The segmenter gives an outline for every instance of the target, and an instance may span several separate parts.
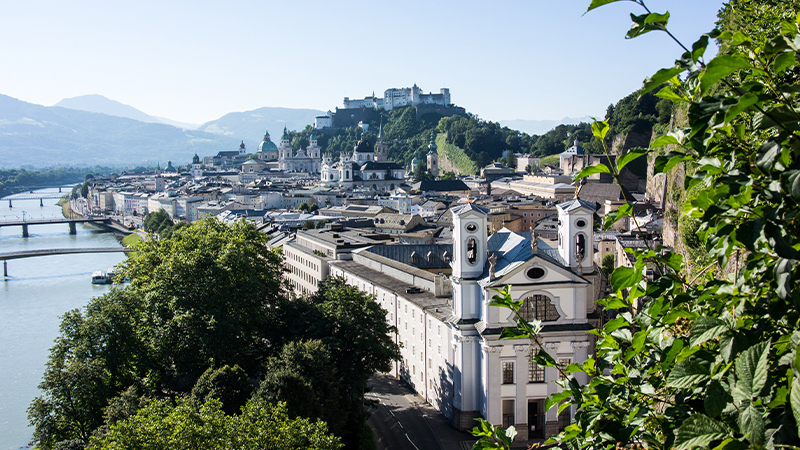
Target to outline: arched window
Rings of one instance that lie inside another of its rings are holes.
[[[477,257],[477,243],[474,238],[470,238],[467,243],[467,259],[470,264],[475,264]]]
[[[587,243],[586,236],[580,232],[576,237],[576,251],[578,258],[578,262],[583,261],[587,253]]]
[[[557,310],[548,296],[537,294],[528,297],[524,299],[520,312],[521,317],[527,321],[531,321],[537,319],[545,322],[558,320],[560,316]]]

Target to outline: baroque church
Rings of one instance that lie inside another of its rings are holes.
[[[287,130],[285,126],[283,135],[281,139],[281,143],[277,150],[278,154],[279,170],[286,172],[315,174],[319,174],[321,170],[321,149],[317,142],[316,131],[311,133],[309,146],[305,149],[299,149],[295,154],[290,142],[290,138]]]
[[[354,147],[352,154],[342,153],[339,161],[334,163],[331,154],[326,154],[323,159],[321,178],[321,184],[328,186],[337,186],[343,188],[363,187],[386,191],[395,189],[405,182],[406,172],[402,166],[394,162],[388,160],[388,153],[381,125],[375,147],[363,136]]]
[[[558,205],[558,239],[544,240],[533,233],[516,233],[505,228],[487,237],[487,208],[469,203],[453,208],[453,245],[378,245],[354,251],[352,261],[331,261],[330,275],[344,277],[348,283],[373,296],[387,312],[387,321],[398,329],[397,339],[401,346],[401,361],[394,363],[394,375],[405,380],[416,392],[448,418],[456,428],[467,430],[473,427],[475,418],[481,417],[497,425],[517,427],[519,441],[550,437],[566,427],[574,413],[573,406],[559,414],[556,407],[545,412],[545,398],[562,390],[556,383],[560,376],[555,367],[539,367],[531,357],[542,348],[564,367],[572,363],[582,364],[591,354],[595,337],[590,331],[599,325],[602,310],[595,304],[600,292],[601,275],[593,260],[593,205],[576,198]],[[543,326],[537,344],[527,339],[500,340],[502,328],[515,326],[513,311],[488,305],[492,297],[504,286],[510,286],[511,298],[522,303],[521,315],[527,320],[541,319]],[[587,383],[586,374],[575,374],[578,382]]]

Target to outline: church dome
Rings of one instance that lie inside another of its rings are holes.
[[[369,142],[369,141],[361,139],[358,143],[355,148],[355,152],[358,153],[374,153],[374,151],[373,147]]]
[[[277,152],[278,150],[276,144],[274,143],[270,140],[265,140],[259,144],[258,151],[261,152],[270,152],[268,151]]]

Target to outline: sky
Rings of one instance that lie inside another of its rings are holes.
[[[643,14],[641,6],[625,0],[585,13],[590,0],[405,1],[293,0],[225,1],[69,1],[4,0],[0,28],[0,93],[36,104],[51,105],[64,98],[97,93],[157,116],[198,124],[216,119],[229,112],[250,110],[266,106],[328,110],[341,107],[343,97],[360,98],[389,89],[417,85],[426,92],[449,87],[453,102],[486,120],[557,120],[563,117],[604,116],[606,107],[639,88],[644,78],[663,67],[671,66],[682,50],[664,33],[652,33],[630,41],[623,38],[630,27],[629,13]],[[721,0],[651,0],[644,2],[654,12],[670,11],[670,29],[688,48],[702,33],[712,30]]]

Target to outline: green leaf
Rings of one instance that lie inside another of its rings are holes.
[[[775,279],[777,286],[776,292],[781,299],[785,299],[788,297],[791,290],[793,266],[791,259],[778,258],[778,263],[776,264],[774,269]]]
[[[693,44],[692,49],[692,54],[691,52],[693,62],[697,63],[704,54],[709,42],[709,36],[706,34]]]
[[[625,362],[627,362],[633,357],[642,351],[648,334],[650,330],[649,329],[645,329],[636,333],[633,337],[631,346],[625,355]]]
[[[681,162],[691,160],[692,158],[691,156],[680,153],[671,152],[664,155],[658,156],[654,163],[654,173],[656,174],[668,172],[670,170],[676,165]]]
[[[615,292],[635,285],[641,280],[641,273],[639,273],[633,268],[621,266],[613,271],[610,281]]]
[[[705,411],[709,416],[714,417],[719,416],[728,404],[730,396],[720,382],[716,380],[712,380],[708,385],[705,395],[704,404]]]
[[[667,386],[679,388],[690,388],[703,381],[710,379],[710,375],[708,369],[693,358],[687,358],[674,366],[667,379]]]
[[[651,31],[665,31],[670,16],[668,11],[663,14],[653,13],[638,15],[631,14],[632,26],[626,35],[626,39],[632,39],[642,35]]]
[[[729,328],[726,321],[713,317],[701,316],[696,318],[692,326],[691,331],[692,338],[689,345],[694,346],[699,345],[709,340],[716,338]]]
[[[792,412],[794,416],[798,433],[800,434],[800,378],[795,376],[792,381],[790,395],[790,401]]]
[[[549,411],[552,407],[559,404],[564,400],[570,398],[572,395],[571,391],[566,390],[561,392],[553,394],[545,400],[545,411]]]
[[[611,173],[608,167],[602,163],[596,164],[598,165],[584,167],[575,177],[576,181],[581,179],[585,177],[600,173],[605,173],[609,174]]]
[[[753,404],[748,402],[747,407],[740,411],[738,418],[739,426],[741,432],[746,435],[746,439],[753,444],[758,445],[763,445],[765,440],[765,427],[764,420],[760,411]]]
[[[592,10],[605,5],[608,4],[616,2],[622,0],[592,0],[591,4],[587,10],[584,14]]]
[[[733,391],[739,391],[747,398],[752,398],[757,396],[766,383],[768,374],[768,359],[770,347],[770,341],[756,344],[746,350],[735,359],[735,368],[737,381]]]
[[[792,66],[796,64],[796,52],[787,52],[779,55],[775,60],[773,69],[777,74]]]
[[[675,446],[676,450],[690,449],[694,447],[706,447],[711,441],[720,440],[733,436],[729,427],[723,423],[714,420],[707,416],[700,414],[692,414],[677,430],[677,434],[675,440]]]
[[[706,70],[701,75],[700,91],[704,92],[718,81],[723,78],[741,69],[751,68],[750,63],[745,59],[740,57],[722,54],[716,57],[706,66]]]
[[[640,90],[639,99],[648,92],[661,85],[673,78],[682,73],[685,69],[678,67],[673,67],[671,68],[663,68],[659,70],[652,76],[645,79],[643,85],[641,92]]]
[[[500,339],[519,339],[521,338],[528,339],[532,337],[530,334],[525,331],[515,327],[504,327],[501,333]]]
[[[676,102],[688,101],[688,98],[678,93],[670,86],[666,86],[661,89],[655,94],[658,97],[662,98]]]
[[[617,171],[621,172],[624,167],[629,163],[650,152],[646,149],[634,148],[627,153],[621,156],[617,161]]]
[[[673,144],[682,145],[679,141],[675,136],[669,135],[663,135],[656,139],[649,147],[654,148],[666,145]]]
[[[741,97],[737,103],[729,108],[725,116],[725,122],[730,122],[748,108],[754,104],[758,102],[758,96],[753,93],[747,93]]]
[[[602,141],[605,137],[609,130],[609,125],[607,120],[599,121],[593,119],[592,128],[593,136],[597,138]]]
[[[616,210],[610,212],[606,217],[603,225],[605,229],[609,228],[615,223],[625,217],[631,216],[633,208],[631,204],[627,203],[622,205]]]

